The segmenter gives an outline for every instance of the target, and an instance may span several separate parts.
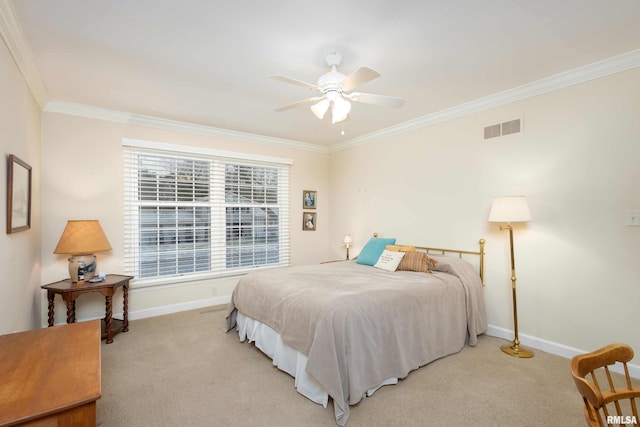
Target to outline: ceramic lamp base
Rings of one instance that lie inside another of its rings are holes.
[[[97,273],[97,259],[95,254],[91,254],[87,255],[73,255],[68,259],[69,263],[69,274],[72,282],[77,283],[87,281],[93,278]],[[81,266],[84,272],[84,278],[79,281],[78,273]]]

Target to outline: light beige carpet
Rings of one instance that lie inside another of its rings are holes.
[[[133,321],[128,332],[117,335],[111,345],[102,344],[102,397],[97,404],[98,425],[103,427],[176,426],[336,426],[332,403],[325,409],[295,392],[293,378],[273,366],[270,360],[251,344],[241,343],[236,333],[221,332],[225,310],[219,308],[198,310]],[[436,361],[411,373],[396,386],[385,386],[353,407],[347,427],[396,426],[584,426],[581,400],[572,382],[567,359],[537,351],[533,359],[518,359],[503,354],[499,347],[506,341],[482,335],[476,347],[466,347],[457,354]]]

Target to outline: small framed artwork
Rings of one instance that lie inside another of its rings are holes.
[[[32,175],[31,166],[14,155],[8,155],[7,192],[7,219],[6,232],[9,234],[29,229],[30,227],[31,205],[31,183]]]
[[[304,190],[303,191],[303,209],[316,209],[316,205],[317,193],[316,191]]]
[[[315,231],[316,229],[316,213],[308,212],[303,212],[303,230],[306,231]]]

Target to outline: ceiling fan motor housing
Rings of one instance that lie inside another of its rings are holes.
[[[331,71],[319,77],[316,85],[326,94],[333,92],[342,93],[340,86],[342,82],[346,77],[345,75],[337,71],[336,67],[342,63],[342,56],[336,52],[328,52],[325,57],[326,63],[331,67]]]
[[[333,91],[340,93],[342,92],[340,85],[346,76],[336,70],[336,66],[334,64],[331,71],[319,77],[317,82],[317,86],[326,94]]]

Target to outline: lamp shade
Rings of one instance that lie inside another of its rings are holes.
[[[96,252],[111,250],[112,248],[98,220],[69,220],[53,253],[58,254],[81,255],[92,254]]]
[[[350,234],[346,234],[344,237],[343,244],[347,245],[347,246],[354,242],[353,241],[352,238]]]
[[[328,109],[330,104],[329,100],[325,99],[323,99],[318,102],[310,107],[310,108],[314,114],[318,119],[322,119]]]
[[[333,100],[332,115],[332,124],[333,124],[346,120],[347,116],[351,109],[351,103],[343,98],[339,97]]]
[[[510,223],[519,222],[527,222],[532,220],[526,199],[524,196],[506,196],[504,197],[498,197],[494,198],[488,220],[490,222]]]

